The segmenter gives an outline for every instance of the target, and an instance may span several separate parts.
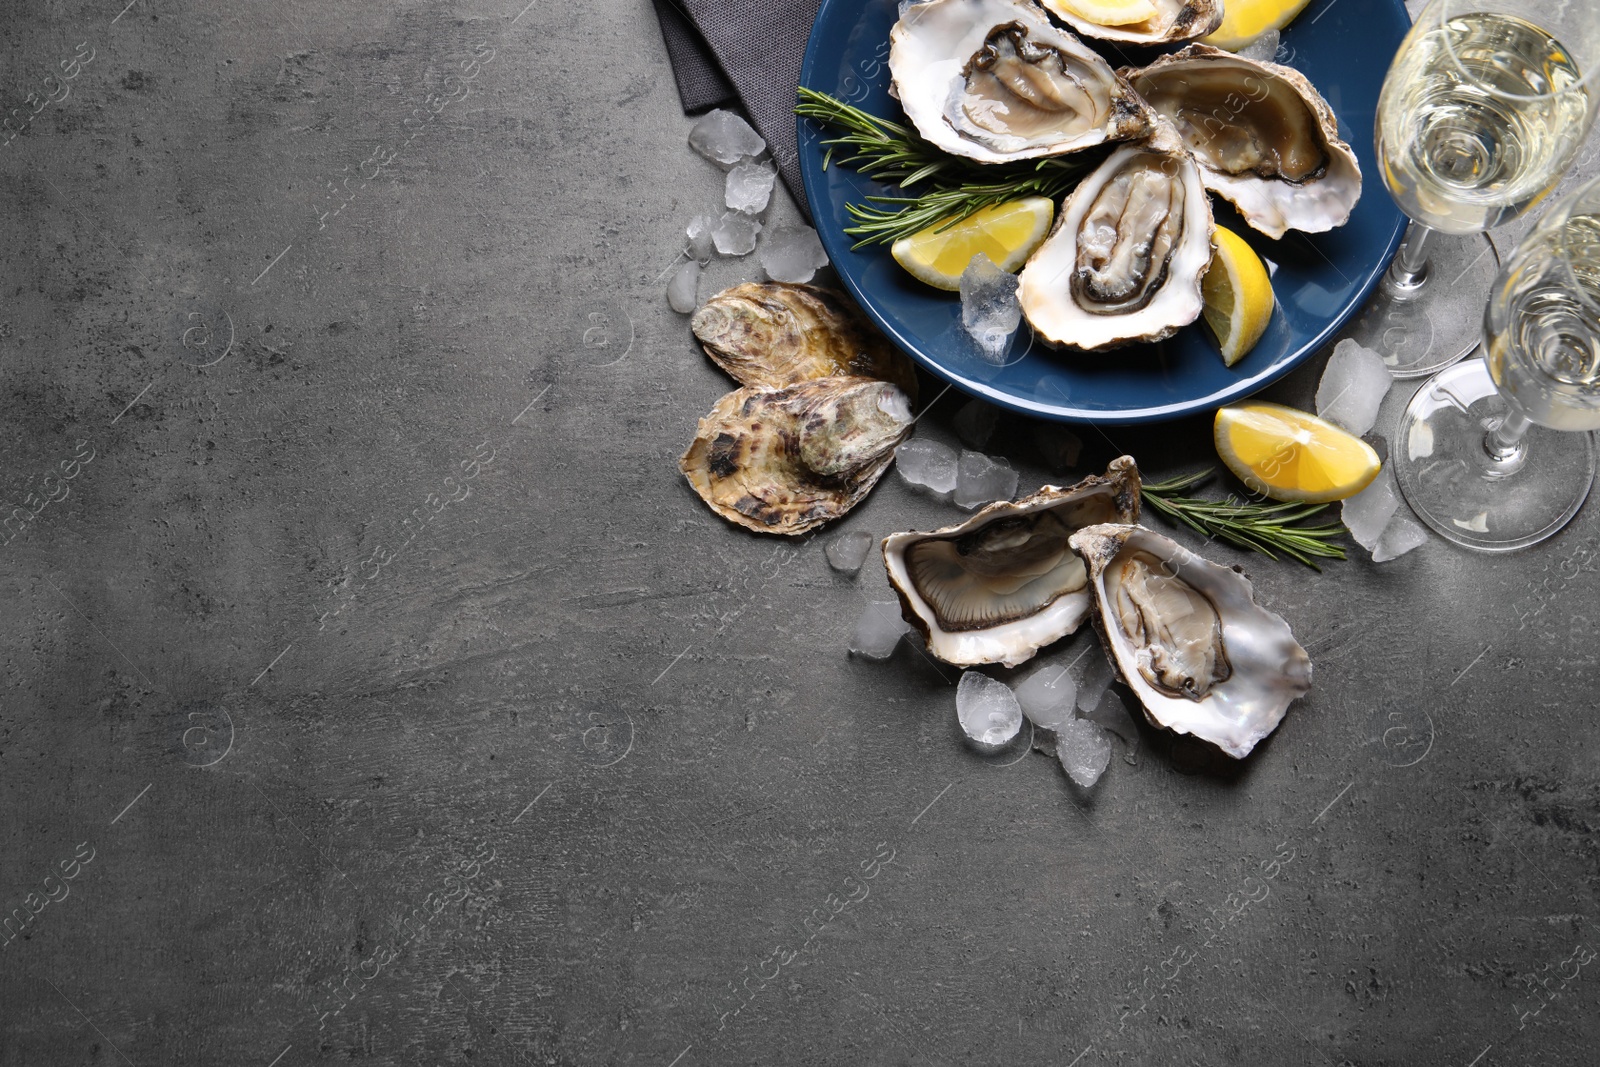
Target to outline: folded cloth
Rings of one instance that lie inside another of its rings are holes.
[[[726,79],[732,83],[753,124],[768,144],[785,183],[802,211],[809,215],[799,171],[794,109],[801,63],[820,0],[661,0],[657,0],[658,11],[665,2],[685,11]],[[686,113],[696,110],[682,91],[686,76],[680,63],[691,64],[690,82],[698,86],[706,65],[705,53],[672,51],[669,42],[669,51]],[[672,32],[667,29],[667,17],[663,17],[663,36]]]
[[[654,0],[664,40],[673,69],[683,109],[686,114],[693,114],[735,102],[738,96],[714,55],[687,15],[673,0]]]

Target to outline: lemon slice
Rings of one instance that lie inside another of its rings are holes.
[[[1202,281],[1203,317],[1217,339],[1226,365],[1232,366],[1258,342],[1270,322],[1275,305],[1275,297],[1267,270],[1252,248],[1236,233],[1217,225],[1214,235],[1214,256]]]
[[[947,229],[942,221],[895,242],[890,249],[894,259],[912,275],[931,286],[950,291],[958,291],[962,274],[973,257],[982,252],[1001,269],[1009,272],[1019,269],[1043,241],[1050,229],[1054,213],[1054,204],[1049,198],[1029,197],[984,208]]]
[[[1214,442],[1220,458],[1250,489],[1277,500],[1319,503],[1344,499],[1366,488],[1379,472],[1381,463],[1375,451],[1359,438],[1310,413],[1267,402],[1248,402],[1218,409],[1214,425]]]
[[[1121,26],[1148,21],[1156,16],[1157,10],[1151,0],[1058,0],[1059,7],[1096,25],[1105,26]]]
[[[1227,0],[1221,25],[1213,33],[1200,39],[1202,43],[1231,51],[1237,51],[1262,34],[1274,29],[1281,30],[1308,5],[1309,0]]]

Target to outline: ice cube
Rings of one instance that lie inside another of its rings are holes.
[[[837,571],[853,574],[859,571],[875,539],[871,534],[863,531],[852,531],[840,535],[832,540],[826,547],[825,554],[829,565]]]
[[[1379,409],[1393,381],[1393,377],[1380,355],[1347,338],[1339,342],[1330,358],[1319,385],[1316,396],[1316,411],[1318,415],[1358,436],[1367,433],[1376,421]]]
[[[917,438],[902,442],[896,450],[896,470],[908,484],[944,498],[956,488],[958,475],[958,463],[956,453],[947,446],[935,441]]]
[[[740,163],[728,171],[725,180],[725,202],[728,209],[753,215],[761,213],[767,207],[776,177],[776,170],[766,163]]]
[[[1428,530],[1405,513],[1400,513],[1393,518],[1385,529],[1372,553],[1372,558],[1375,563],[1385,562],[1396,558],[1427,542]]]
[[[1373,482],[1360,492],[1344,500],[1342,506],[1342,521],[1357,542],[1370,551],[1375,550],[1384,531],[1399,506],[1400,501],[1392,472],[1387,465],[1382,468]]]
[[[781,282],[802,283],[810,281],[818,269],[828,265],[829,261],[815,230],[808,226],[776,228],[768,233],[758,258],[769,279]]]
[[[715,220],[709,216],[702,215],[692,218],[686,229],[686,250],[691,257],[702,264],[708,263],[715,254],[713,235]]]
[[[998,408],[979,399],[973,399],[961,408],[953,419],[953,427],[963,443],[974,449],[980,449],[987,444],[996,426],[1000,412]]]
[[[1082,449],[1082,441],[1074,433],[1058,423],[1048,422],[1038,422],[1032,429],[1031,436],[1047,465],[1054,470],[1063,470],[1076,465]]]
[[[698,280],[701,272],[700,264],[692,259],[678,268],[669,282],[667,289],[667,300],[674,311],[687,314],[693,312],[697,305]]]
[[[752,127],[736,114],[720,108],[706,113],[691,129],[688,140],[691,147],[706,158],[720,165],[725,170],[738,163],[756,157],[766,148],[766,143]]]
[[[1014,689],[1025,716],[1037,726],[1059,732],[1063,725],[1074,717],[1073,711],[1076,694],[1076,683],[1067,667],[1059,664],[1048,663],[1035,671]]]
[[[1111,751],[1109,734],[1097,724],[1083,719],[1075,719],[1066,723],[1057,735],[1057,755],[1063,768],[1073,781],[1083,788],[1092,787],[1107,767]]]
[[[1274,62],[1280,43],[1280,32],[1275,29],[1270,29],[1253,39],[1245,46],[1237,50],[1236,54],[1244,58],[1264,62]]]
[[[1077,707],[1081,713],[1092,714],[1105,694],[1114,676],[1114,671],[1109,661],[1096,648],[1083,653],[1077,679]]]
[[[899,603],[895,602],[872,601],[866,605],[856,623],[849,647],[851,653],[872,660],[886,660],[891,656],[900,638],[909,629],[901,616]]]
[[[1012,338],[1019,326],[1022,314],[1017,297],[1018,280],[1015,276],[1002,270],[984,253],[979,253],[970,260],[960,279],[960,292],[963,327],[976,343],[983,358],[997,365],[1004,365]]]
[[[1018,474],[1005,460],[969,450],[962,450],[959,460],[953,500],[958,506],[973,509],[996,500],[1010,500],[1015,493],[1018,483]]]
[[[750,216],[737,212],[727,212],[716,224],[712,236],[717,251],[725,255],[746,255],[755,249],[757,236],[762,231],[762,224]]]
[[[1022,721],[1022,711],[1016,696],[1008,686],[977,671],[970,670],[963,673],[957,688],[956,699],[959,721],[968,740],[974,747],[984,751],[992,751],[1004,746],[1018,735]]]
[[[1131,748],[1136,748],[1139,742],[1140,736],[1136,725],[1123,698],[1115,688],[1108,688],[1094,709],[1084,714],[1083,717],[1096,723],[1119,737]]]

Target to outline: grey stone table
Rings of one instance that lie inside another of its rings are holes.
[[[1533,551],[1487,560],[1435,541],[1383,567],[1355,557],[1322,573],[1213,547],[1217,559],[1242,563],[1313,652],[1317,687],[1249,761],[1226,768],[1150,729],[1085,793],[1043,755],[985,761],[954,736],[954,674],[904,647],[884,665],[847,658],[846,638],[865,601],[887,597],[880,567],[847,578],[827,568],[822,538],[780,544],[723,525],[683,485],[674,461],[727,381],[700,354],[661,293],[687,218],[718,203],[722,176],[690,152],[657,28],[645,1],[188,4],[171,0],[6,0],[0,13],[0,101],[20,132],[0,152],[0,453],[5,507],[24,509],[0,560],[0,915],[0,1065],[596,1064],[1589,1064],[1599,1035],[1594,921],[1600,914],[1597,512]],[[1158,475],[1210,455],[1205,419],[1142,431],[1091,432],[1076,471],[1047,469],[1022,425],[1003,426],[991,448],[1017,463],[1025,490],[1089,470],[1127,449]],[[891,476],[838,530],[928,529],[957,515]],[[1271,391],[1276,400],[1309,404],[1320,358]],[[951,441],[955,394],[936,403],[918,431]],[[719,264],[705,289],[756,273],[745,260]]]

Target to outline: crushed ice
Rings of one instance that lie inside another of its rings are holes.
[[[1003,459],[964,449],[959,458],[953,499],[958,506],[973,509],[997,500],[1010,500],[1017,491],[1018,473]]]
[[[980,750],[991,751],[1002,747],[1018,736],[1023,716],[1017,697],[1008,686],[977,671],[970,670],[963,673],[957,688],[956,699],[959,720],[967,740]]]

